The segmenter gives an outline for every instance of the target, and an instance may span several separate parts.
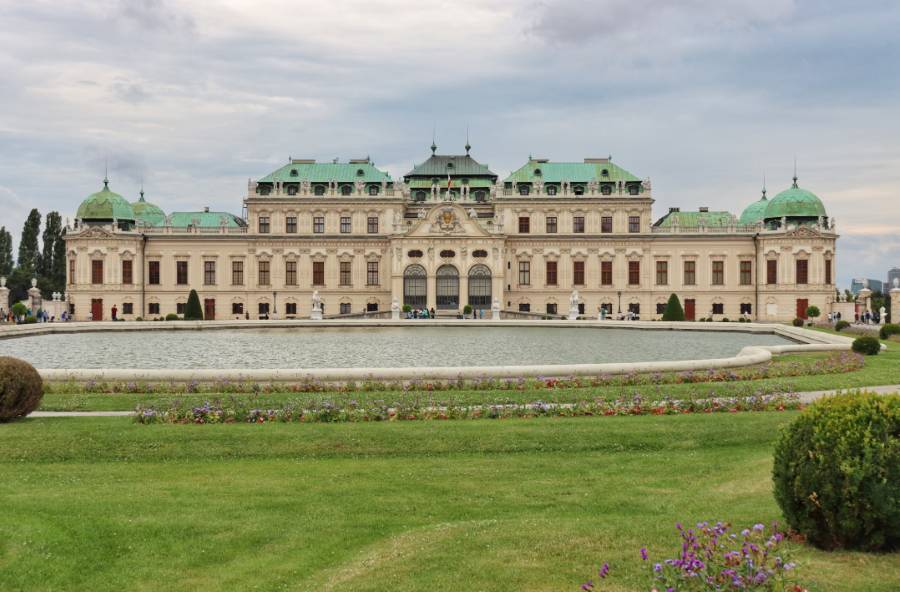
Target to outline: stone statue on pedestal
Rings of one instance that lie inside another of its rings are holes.
[[[568,320],[577,320],[579,315],[579,295],[577,290],[573,290],[570,296],[569,303],[570,304],[569,309]]]
[[[323,316],[322,308],[321,303],[321,298],[319,294],[318,290],[314,290],[312,297],[312,309],[310,319],[313,320],[322,320]]]
[[[886,309],[883,305],[879,310],[879,324],[883,326],[886,322]]]
[[[31,281],[31,287],[27,291],[32,314],[36,314],[42,305],[42,300],[40,288],[37,288],[37,280],[33,278]]]
[[[491,309],[492,315],[492,320],[500,320],[501,308],[500,302],[498,298],[494,298]]]
[[[391,304],[391,316],[392,320],[400,320],[400,306],[397,298],[393,298]]]

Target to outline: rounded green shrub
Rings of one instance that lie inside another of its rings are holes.
[[[412,311],[412,309],[411,305],[405,304],[404,304],[402,308],[402,310],[404,313],[408,313]]]
[[[889,339],[891,335],[900,334],[900,324],[893,324],[889,323],[882,326],[880,330],[879,335],[881,339],[885,340]]]
[[[7,422],[21,417],[25,417],[39,406],[43,396],[43,386],[41,377],[35,368],[25,361],[10,357],[0,357],[0,422]]]
[[[796,327],[803,327],[805,323],[804,319],[798,317],[794,319],[793,318],[792,325]]]
[[[773,476],[775,497],[790,527],[803,535],[813,544],[824,549],[853,549],[876,551],[895,549],[900,541],[900,395],[885,396],[868,393],[851,393],[827,398],[810,406],[782,432],[775,449]]]
[[[25,305],[20,302],[17,302],[12,305],[11,310],[14,315],[18,317],[24,316],[28,314],[28,309]]]
[[[849,322],[845,320],[839,320],[835,325],[834,327],[835,331],[839,332],[844,329],[850,326]]]
[[[724,316],[721,320],[721,322],[730,322],[729,318],[725,317]]]
[[[472,309],[471,305],[466,304],[464,307],[463,311],[464,315],[469,315],[472,313]]]
[[[165,320],[168,321],[175,321],[179,320],[179,316],[174,313],[170,313],[165,316]]]
[[[854,340],[851,347],[854,352],[866,355],[877,355],[880,351],[881,345],[877,338],[867,336],[863,336]]]
[[[806,313],[808,317],[814,319],[820,316],[821,312],[819,308],[814,305],[812,305],[807,308]]]

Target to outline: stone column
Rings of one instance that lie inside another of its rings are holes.
[[[863,312],[870,311],[871,301],[871,296],[872,292],[869,288],[865,287],[860,290],[857,296],[857,300],[861,303]]]
[[[890,291],[891,313],[891,323],[898,323],[900,320],[900,279],[895,278],[893,283],[894,287]],[[0,294],[0,302],[2,302],[2,294]]]

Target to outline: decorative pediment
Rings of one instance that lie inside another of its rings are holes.
[[[99,226],[91,226],[81,232],[77,237],[80,238],[88,238],[95,239],[93,238],[106,239],[112,238],[116,235],[104,228]]]
[[[794,238],[818,238],[823,236],[822,233],[814,228],[807,226],[798,226],[788,230],[784,234],[785,237]]]
[[[406,236],[411,237],[448,236],[469,236],[486,237],[491,236],[479,223],[474,209],[467,210],[457,204],[442,204],[433,206],[430,210],[423,210],[418,222]]]

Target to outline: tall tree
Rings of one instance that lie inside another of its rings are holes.
[[[62,238],[62,220],[58,212],[52,211],[46,215],[44,230],[42,236],[42,254],[39,262],[41,266],[37,273],[41,280],[41,286],[44,291],[49,293],[57,291],[63,292],[65,281],[65,270],[64,261],[59,260],[64,257],[64,242]],[[62,251],[62,257],[58,254]],[[59,244],[63,245],[61,250]]]
[[[13,240],[10,232],[5,227],[0,227],[0,276],[9,277],[13,270],[14,262],[12,251],[12,244]]]
[[[39,272],[41,267],[41,257],[38,244],[38,239],[40,231],[41,217],[38,209],[32,209],[27,218],[23,228],[18,251],[17,266],[33,274]]]

